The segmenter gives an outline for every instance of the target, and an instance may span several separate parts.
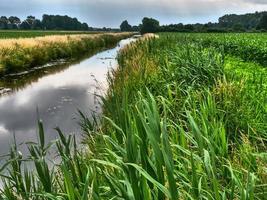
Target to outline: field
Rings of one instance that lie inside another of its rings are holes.
[[[31,38],[4,39],[0,39],[0,75],[22,72],[27,70],[47,63],[53,61],[60,59],[70,59],[76,57],[85,55],[87,53],[93,53],[102,49],[115,45],[119,41],[124,38],[129,37],[133,33],[105,33],[101,34],[82,34],[60,35],[53,35]]]
[[[105,199],[177,199],[240,200],[266,199],[267,191],[267,95],[267,69],[265,65],[267,40],[265,34],[195,34],[163,33],[156,37],[148,37],[132,44],[121,51],[118,58],[119,67],[109,75],[109,90],[107,96],[103,98],[104,118],[91,120],[81,113],[81,127],[84,132],[84,148],[78,149],[74,136],[65,137],[58,128],[59,140],[46,144],[44,140],[43,122],[39,121],[39,144],[29,144],[30,157],[26,161],[13,145],[6,166],[9,170],[3,178],[4,185],[2,191],[3,199],[66,199],[70,200]],[[51,145],[57,148],[61,163],[49,171],[50,162],[46,160]],[[33,161],[35,170],[27,170],[24,164]]]
[[[225,52],[235,56],[237,56],[241,58],[246,61],[252,61],[257,62],[262,65],[267,66],[267,34],[265,33],[259,34],[261,33],[251,33],[249,34],[243,33],[239,34],[206,34],[204,37],[202,34],[198,35],[192,35],[195,39],[199,41],[201,40],[204,46],[206,45],[210,45],[216,47],[223,47]]]
[[[20,38],[30,38],[46,36],[55,35],[65,35],[82,34],[96,34],[97,32],[79,31],[23,31],[9,30],[11,31],[5,30],[0,30],[0,39]]]

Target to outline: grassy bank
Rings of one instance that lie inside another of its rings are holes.
[[[122,163],[114,161],[108,156],[104,156],[103,160],[115,163],[122,168],[129,163],[135,163],[134,168],[129,168],[122,172],[130,181],[135,199],[142,199],[144,194],[149,194],[154,199],[162,199],[167,198],[178,199],[264,199],[266,192],[266,160],[265,156],[266,148],[267,113],[266,92],[266,72],[263,67],[252,63],[248,63],[236,58],[225,57],[223,48],[203,45],[190,36],[175,34],[162,34],[159,39],[140,43],[126,49],[121,53],[119,70],[114,73],[116,78],[111,80],[112,89],[107,103],[108,115],[120,129],[112,139],[112,145],[124,143],[119,146],[127,152],[121,155]],[[169,192],[162,192],[156,185],[161,184]],[[143,172],[147,172],[157,182],[152,182]],[[117,175],[111,175],[113,181]],[[119,105],[123,105],[123,109],[119,109]],[[124,137],[120,136],[119,132],[123,133]],[[139,190],[144,187],[145,192]],[[151,92],[146,92],[148,87]],[[126,88],[123,92],[120,88]],[[135,185],[140,186],[134,189]]]
[[[95,34],[65,35],[57,35],[40,37],[32,38],[8,39],[0,39],[0,75],[12,73],[21,72],[46,63],[59,59],[69,59],[81,56],[85,54],[91,54],[104,48],[110,47],[114,45],[119,41],[132,35],[132,33],[108,33],[106,34]]]
[[[248,200],[265,198],[267,189],[266,152],[267,127],[266,80],[266,70],[257,64],[245,62],[229,55],[225,57],[222,48],[204,46],[188,36],[179,34],[160,34],[159,38],[141,40],[125,48],[119,55],[119,68],[109,76],[109,91],[107,97],[103,99],[105,116],[101,121],[89,119],[82,115],[81,127],[84,132],[84,145],[82,150],[78,150],[74,137],[64,137],[59,130],[59,140],[48,145],[44,142],[43,124],[39,123],[39,144],[28,144],[31,156],[26,158],[21,155],[15,145],[11,150],[6,167],[10,170],[3,179],[4,183],[2,194],[4,199],[126,199],[213,199]],[[55,145],[62,162],[52,170],[48,170],[48,163],[46,159],[50,145]],[[24,164],[34,161],[34,171],[26,170]]]
[[[30,38],[46,36],[55,35],[61,35],[86,34],[95,34],[98,32],[80,31],[45,31],[31,30],[27,31],[21,30],[0,30],[0,39],[6,39],[15,38],[13,39],[22,38]]]

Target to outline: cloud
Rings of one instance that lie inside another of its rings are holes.
[[[262,4],[267,5],[267,1],[265,0],[242,0],[245,2],[253,4]]]
[[[215,21],[223,14],[238,13],[236,14],[266,10],[267,10],[267,0],[235,0],[231,1],[227,0],[107,0],[28,0],[1,0],[0,9],[0,13],[3,15],[18,15],[22,17],[32,14],[40,18],[43,13],[54,14],[66,14],[77,18],[88,23],[91,26],[97,26],[118,27],[122,20],[127,19],[133,24],[138,24],[144,16],[154,17],[160,20],[163,24],[170,23],[179,23],[177,22],[189,23]]]
[[[4,126],[0,124],[0,136],[2,136],[2,134],[8,134],[9,132]]]

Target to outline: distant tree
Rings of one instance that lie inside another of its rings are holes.
[[[0,29],[7,29],[8,23],[8,18],[5,16],[1,16],[0,19]]]
[[[140,30],[140,26],[132,26],[132,31],[139,32]]]
[[[257,29],[260,29],[267,30],[267,14],[265,15],[263,15],[259,22],[257,26]]]
[[[38,30],[42,29],[42,24],[40,20],[35,18],[34,16],[29,16],[25,19],[27,20],[25,20],[19,25],[20,29],[27,30],[31,29]]]
[[[43,27],[41,20],[37,19],[34,19],[36,20],[34,21],[31,28],[36,30],[40,30],[44,28]]]
[[[232,27],[233,30],[237,32],[241,32],[245,31],[245,30],[244,26],[240,23],[236,23],[238,24],[234,24]]]
[[[94,31],[95,29],[96,28],[90,27],[88,27],[88,31]],[[87,26],[88,26],[88,25],[87,24]]]
[[[127,31],[125,32],[130,31],[132,30],[132,26],[129,24],[127,20],[126,20],[122,22],[120,26],[120,30],[123,31]]]
[[[55,15],[45,15],[47,14],[43,15],[42,22],[43,28],[49,30],[88,30],[89,26],[85,23],[83,23],[79,22],[77,18],[72,18],[66,15],[65,16]]]
[[[198,32],[205,32],[204,25],[199,23],[192,25],[193,27],[193,31]]]
[[[177,24],[164,25],[160,27],[160,31],[165,32],[184,32],[184,25],[181,23]]]
[[[159,31],[160,29],[159,21],[156,20],[152,18],[149,18],[145,17],[145,19],[144,17],[142,21],[141,32],[142,34],[147,33],[154,33]]]
[[[187,31],[191,32],[194,31],[194,25],[188,24],[186,25],[184,25],[184,29]]]
[[[240,15],[233,14],[227,15],[225,15],[219,18],[219,22],[218,27],[228,29],[228,28],[232,28],[235,24],[240,24],[242,25],[244,29],[249,30],[255,29],[259,23],[259,22],[264,15],[267,15],[267,14],[266,10],[265,12],[259,12],[251,13]]]
[[[24,30],[28,30],[32,28],[31,27],[27,20],[24,20],[20,25],[20,29]]]
[[[11,25],[13,29],[17,29],[19,26],[21,22],[21,21],[18,17],[14,16],[10,16],[8,19],[8,20]]]
[[[89,30],[89,27],[87,23],[82,23],[82,30]]]
[[[34,16],[28,16],[26,20],[25,20],[29,25],[31,30],[32,29],[34,28],[34,26],[36,19]]]
[[[104,27],[101,29],[99,29],[99,31],[103,31],[107,32],[113,30],[110,28]]]

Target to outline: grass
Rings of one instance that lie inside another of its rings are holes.
[[[256,62],[266,67],[267,65],[267,42],[266,44],[267,34],[265,33],[233,33],[229,34],[199,34],[192,35],[192,39],[193,37],[195,41],[201,42],[204,46],[210,46],[223,47],[225,52],[230,54],[231,55],[237,56],[241,58],[246,61],[251,61]]]
[[[196,154],[197,160],[190,165],[190,158],[182,154],[182,161],[178,162],[177,172],[183,176],[176,179],[176,184],[186,189],[182,193],[181,199],[189,198],[193,191],[193,186],[204,190],[201,198],[230,199],[253,199],[252,195],[259,199],[264,198],[259,190],[266,190],[265,166],[266,162],[262,157],[266,149],[265,145],[266,137],[266,90],[261,86],[265,83],[257,69],[258,74],[250,81],[239,75],[233,76],[236,63],[231,63],[225,59],[224,53],[221,48],[205,47],[189,38],[181,39],[181,35],[168,34],[161,36],[159,40],[149,42],[130,48],[121,54],[121,68],[115,74],[115,87],[116,93],[111,95],[111,99],[121,95],[120,88],[129,88],[130,93],[128,99],[135,102],[134,97],[137,91],[145,92],[147,86],[154,96],[162,98],[167,102],[169,113],[168,117],[171,121],[170,127],[179,127],[173,133],[169,132],[169,135],[175,135],[182,140],[170,140],[184,152],[188,152],[187,156]],[[191,177],[186,170],[196,171],[197,174]],[[195,191],[195,200],[200,198],[200,191]],[[254,187],[249,195],[246,187]],[[115,119],[120,114],[116,113],[110,117]],[[111,105],[108,113],[114,113]],[[245,63],[242,67],[250,65],[252,63]],[[118,120],[116,124],[125,124]],[[199,169],[192,169],[194,164]],[[158,110],[164,110],[164,106]],[[178,144],[183,144],[182,148]],[[185,167],[181,173],[181,168]],[[141,47],[142,51],[137,50]],[[175,160],[179,160],[178,156]]]
[[[68,59],[81,56],[87,53],[92,53],[111,46],[115,45],[119,41],[132,35],[132,33],[108,33],[104,34],[95,34],[67,35],[59,36],[57,35],[32,38],[8,39],[0,39],[0,74],[7,74],[21,72],[46,63],[60,59]]]
[[[8,30],[0,30],[0,39],[6,39],[15,38],[13,39],[22,38],[30,38],[47,36],[56,35],[64,35],[81,34],[96,34],[97,32],[79,31],[37,31],[39,30],[35,31],[31,30],[30,31]]]
[[[107,96],[103,98],[104,114],[103,119],[88,118],[81,113],[81,127],[84,133],[84,145],[79,150],[74,137],[67,137],[58,129],[59,139],[48,144],[44,141],[45,135],[41,122],[39,122],[39,144],[29,143],[30,156],[21,156],[16,147],[12,148],[5,167],[9,171],[2,177],[4,184],[1,195],[5,199],[116,199],[215,199],[244,200],[265,199],[267,186],[266,161],[266,130],[267,108],[265,84],[266,71],[261,65],[245,62],[236,57],[226,56],[221,48],[202,45],[190,36],[178,34],[160,34],[159,38],[153,38],[142,40],[130,45],[121,52],[118,58],[120,66],[109,77],[109,90]],[[56,147],[61,162],[49,170],[47,158],[51,144]],[[34,170],[25,170],[28,162],[34,162]]]

